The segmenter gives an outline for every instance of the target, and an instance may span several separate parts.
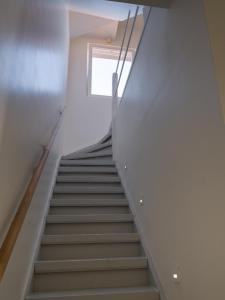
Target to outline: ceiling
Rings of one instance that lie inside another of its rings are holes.
[[[91,15],[95,16],[109,19],[117,21],[121,21],[126,19],[128,14],[128,11],[131,10],[133,16],[135,13],[136,5],[131,4],[114,2],[105,0],[67,0],[70,9],[80,13]]]
[[[72,39],[84,35],[95,38],[104,39],[110,39],[114,40],[116,36],[118,24],[118,21],[113,20],[86,14],[75,12],[77,11],[71,11],[70,14],[70,38]]]

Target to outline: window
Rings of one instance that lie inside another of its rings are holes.
[[[112,76],[116,69],[120,52],[120,49],[116,47],[110,47],[95,45],[89,45],[89,68],[88,72],[89,82],[89,95],[107,96],[112,97]],[[121,77],[121,82],[119,86],[118,92],[118,96],[121,97],[123,93],[132,63],[132,52],[129,52],[126,61],[124,65],[123,74]]]

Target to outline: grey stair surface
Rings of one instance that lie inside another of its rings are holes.
[[[47,218],[46,223],[64,223],[62,224],[69,223],[96,223],[103,223],[122,222],[130,222],[134,219],[133,218],[131,214],[102,214],[96,215],[89,214],[85,215],[48,215]]]
[[[151,287],[136,287],[134,288],[125,288],[103,289],[87,290],[67,292],[49,293],[40,293],[30,295],[25,299],[30,300],[159,300],[159,293],[155,288]]]
[[[46,221],[45,228],[34,267],[34,271],[29,290],[26,300],[131,300],[160,300],[159,291],[152,285],[148,261],[142,246],[122,185],[112,158],[112,147],[111,132],[99,142],[99,143],[62,158],[60,164]]]
[[[102,185],[97,184],[95,185],[91,184],[87,184],[86,186],[79,184],[72,185],[74,184],[68,185],[65,184],[59,185],[57,183],[54,189],[54,193],[63,194],[69,193],[70,194],[85,193],[87,194],[92,193],[90,194],[97,193],[108,193],[112,194],[113,193],[117,193],[122,194],[123,192],[123,188],[120,186],[112,185],[100,184]]]
[[[61,160],[60,165],[63,166],[113,166],[115,165],[112,159],[87,159],[71,160],[67,160],[63,159],[65,160]]]
[[[111,174],[117,174],[117,170],[116,170],[115,166],[103,166],[105,165],[99,166],[93,166],[88,165],[84,166],[60,166],[59,169],[59,174],[66,173],[75,174],[84,173],[88,175],[89,174],[97,173],[98,174],[106,174],[104,173]]]
[[[112,156],[112,151],[111,147],[109,147],[105,149],[101,149],[101,150],[97,152],[83,153],[78,154],[72,158],[75,159],[88,158],[99,157],[105,157]],[[67,158],[63,158],[63,160],[65,159]]]
[[[120,178],[118,176],[114,175],[110,175],[106,176],[102,175],[88,175],[90,176],[84,175],[58,175],[56,181],[59,183],[84,183],[82,182],[91,183],[95,182],[100,183],[116,183],[120,182]]]
[[[44,235],[42,239],[42,244],[73,244],[82,244],[80,243],[90,244],[95,243],[93,244],[100,243],[121,243],[134,242],[138,242],[139,240],[139,235],[136,233],[121,233],[119,234],[89,234],[81,235],[83,234],[71,235]]]

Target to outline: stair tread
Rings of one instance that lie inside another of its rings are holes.
[[[128,201],[124,199],[103,200],[89,199],[67,199],[63,198],[61,199],[57,199],[53,198],[51,202],[51,205],[52,207],[57,206],[80,206],[78,207],[87,206],[128,206]]]
[[[63,173],[116,173],[117,175],[117,169],[113,166],[59,166],[59,174],[60,172]]]
[[[116,175],[111,175],[107,176],[101,175],[58,175],[56,179],[56,182],[65,182],[72,183],[85,182],[90,183],[94,182],[101,183],[110,182],[108,183],[115,182],[120,182],[120,178]]]
[[[90,214],[86,215],[48,215],[46,221],[48,223],[99,223],[118,222],[129,222],[133,221],[133,216],[130,214]]]
[[[71,158],[69,160],[85,158],[86,159],[96,157],[103,157],[112,156],[112,149],[110,146],[110,149],[101,150],[94,152],[82,152],[78,153]],[[62,158],[62,160],[68,160],[68,158]]]
[[[147,257],[143,257],[133,257],[111,258],[89,259],[85,259],[65,260],[37,261],[35,264],[35,272],[36,274],[56,272],[58,273],[65,272],[79,272],[109,270],[116,270],[139,269],[146,269],[148,265]]]
[[[105,159],[92,159],[86,160],[88,159],[71,160],[67,160],[65,159],[60,161],[60,166],[115,166],[115,164],[113,160],[111,159],[107,160]]]
[[[78,234],[56,235],[44,235],[42,239],[42,245],[69,244],[78,244],[105,243],[123,243],[134,242],[138,242],[140,241],[139,236],[137,233],[121,233],[111,234],[107,233],[105,234]]]
[[[72,186],[62,185],[58,186],[56,185],[54,189],[54,193],[123,193],[124,191],[122,187],[123,186],[104,186],[104,184],[101,186],[82,186],[76,185],[78,186]]]
[[[37,293],[31,294],[27,296],[26,300],[39,300],[37,299],[44,300],[61,300],[65,298],[65,300],[69,300],[77,296],[89,296],[94,295],[98,296],[105,295],[105,296],[110,295],[127,295],[135,293],[137,294],[148,293],[149,295],[158,296],[159,294],[158,290],[156,288],[149,286],[145,286],[147,287],[142,287],[122,288],[118,288],[96,289],[89,289],[73,291],[57,292],[41,293]],[[159,298],[153,298],[154,300]],[[151,300],[151,298],[148,299]]]

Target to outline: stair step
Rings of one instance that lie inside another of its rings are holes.
[[[65,207],[67,206],[72,207],[72,206],[76,207],[97,206],[105,206],[103,207],[110,206],[115,206],[126,207],[128,206],[128,202],[127,200],[123,198],[119,199],[108,199],[110,200],[102,199],[93,199],[89,198],[85,199],[81,199],[71,198],[72,199],[64,198],[53,198],[50,205],[52,206],[50,207],[61,207],[61,206]]]
[[[109,160],[103,159],[92,159],[84,160],[86,159],[74,160],[64,160],[66,159],[62,160],[61,159],[60,166],[115,166],[115,164],[112,159],[107,159]]]
[[[66,234],[88,234],[115,233],[129,233],[136,232],[136,228],[133,222],[106,222],[104,223],[47,223],[46,226],[45,230],[45,234],[57,235]]]
[[[53,223],[59,223],[57,224],[64,223],[62,224],[69,223],[103,223],[120,222],[132,222],[134,217],[130,214],[100,214],[98,215],[48,215],[46,221],[48,224]]]
[[[128,206],[80,206],[70,206],[52,207],[51,205],[49,212],[50,215],[78,215],[97,214],[125,214],[129,213],[129,209]]]
[[[73,166],[60,166],[59,169],[59,173],[84,173],[89,174],[98,173],[117,174],[117,169],[113,166]]]
[[[120,179],[118,176],[114,175],[105,176],[99,175],[60,175],[56,177],[56,182],[61,183],[120,183]]]
[[[81,153],[83,152],[76,154],[78,155],[74,155],[72,159],[82,159],[82,158],[86,159],[96,157],[112,157],[112,148],[110,147],[109,149],[96,151],[97,152],[85,153]],[[62,160],[66,160],[64,157]]]
[[[73,159],[77,157],[77,155],[85,153],[91,153],[95,151],[99,151],[99,150],[101,151],[103,149],[108,149],[106,148],[112,149],[112,141],[110,140],[104,143],[99,143],[88,147],[84,149],[80,150],[68,155],[62,157],[62,159]]]
[[[148,265],[147,257],[132,257],[126,258],[114,258],[92,259],[66,260],[56,261],[37,261],[35,264],[35,274],[48,273],[75,272],[98,271],[118,270],[139,269],[146,269]]]
[[[123,186],[107,186],[103,184],[98,186],[90,185],[84,186],[82,185],[78,186],[80,185],[73,186],[75,185],[56,185],[54,188],[54,193],[61,194],[67,194],[65,193],[73,194],[86,193],[84,194],[103,193],[117,193],[122,194],[124,191],[122,187]]]
[[[89,152],[88,150],[89,153],[97,152],[103,150],[103,149],[108,150],[112,149],[112,140],[110,140],[106,142],[96,146],[97,147],[92,148]]]
[[[139,239],[136,233],[132,234],[128,234],[99,234],[57,235],[46,235],[43,237],[41,246],[39,254],[39,260],[43,260],[82,259],[100,258],[127,257],[137,257],[143,254]]]
[[[117,233],[115,234],[86,234],[64,235],[44,235],[42,241],[42,245],[69,244],[84,244],[100,243],[98,244],[105,243],[123,243],[134,242],[138,242],[140,241],[139,236],[137,233]]]
[[[39,255],[38,257],[40,261],[58,260],[91,259],[109,258],[120,257],[130,257],[139,256],[143,255],[143,251],[139,242],[130,242],[124,243],[95,243],[87,244],[89,243],[77,244],[54,244],[42,245],[40,249]]]
[[[160,300],[159,293],[155,288],[149,287],[133,287],[131,288],[124,288],[104,289],[84,290],[80,291],[62,292],[46,293],[42,293],[32,294],[26,297],[26,300],[107,300],[147,300]]]
[[[42,272],[39,268],[40,273],[34,273],[32,292],[71,291],[85,289],[113,288],[124,287],[144,286],[149,285],[149,273],[145,261],[136,261],[128,263],[127,259],[119,262],[114,261],[110,263],[108,259],[107,262],[93,260],[93,263],[83,261],[82,263],[69,262],[55,265],[56,264],[42,266],[38,266],[42,269]]]

